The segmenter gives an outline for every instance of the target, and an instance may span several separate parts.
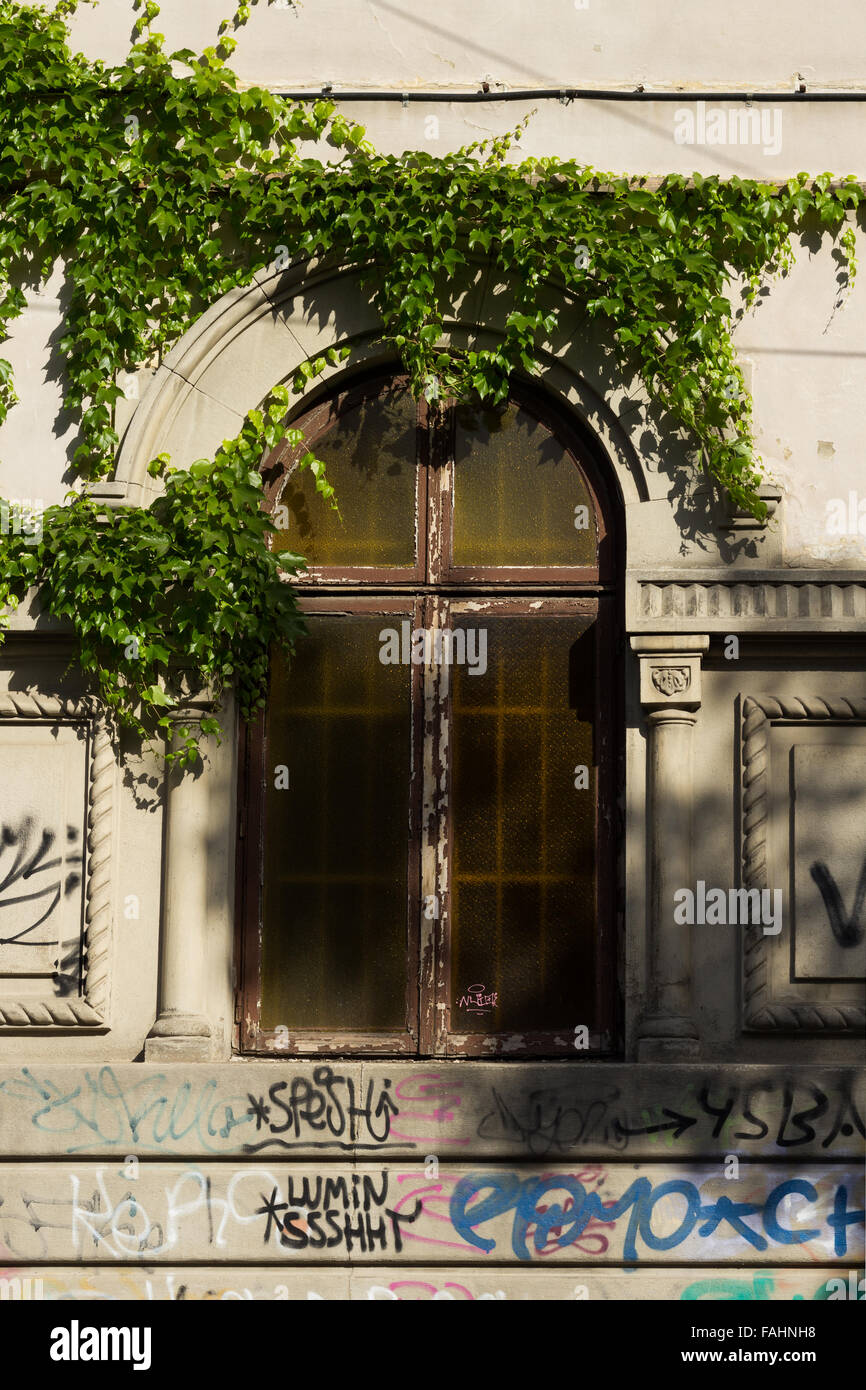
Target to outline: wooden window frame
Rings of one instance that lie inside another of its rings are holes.
[[[596,466],[597,448],[589,438],[578,433],[574,422],[566,422],[558,411],[543,409],[535,396],[516,384],[509,392],[509,400],[551,432],[564,447],[586,483],[597,528],[597,563],[593,566],[458,566],[453,563],[453,477],[455,462],[455,418],[453,410],[440,426],[439,463],[436,473],[439,483],[430,504],[431,526],[437,527],[442,540],[438,553],[439,569],[429,578],[433,583],[470,587],[480,584],[500,584],[513,588],[525,585],[592,585],[615,580],[614,559],[609,517],[601,471]]]
[[[603,811],[616,803],[616,774],[615,727],[611,702],[601,699],[604,674],[614,669],[616,659],[614,597],[539,597],[495,595],[464,597],[444,596],[434,600],[437,612],[429,614],[433,622],[470,611],[481,624],[485,615],[592,617],[596,628],[593,760],[596,771],[595,820],[596,871],[595,876],[596,935],[593,1020],[574,1018],[569,1034],[561,1030],[533,1031],[520,1045],[522,1057],[551,1057],[574,1056],[575,1025],[592,1022],[590,1054],[599,1055],[610,1052],[615,1029],[615,966],[616,926],[613,888],[616,846],[611,817]],[[422,959],[431,961],[432,987],[421,1010],[421,1050],[423,1055],[507,1058],[514,1055],[516,1035],[512,1032],[471,1032],[452,1029],[451,918],[451,870],[454,844],[451,788],[452,762],[447,756],[431,766],[425,779],[422,860],[422,900],[434,893],[441,906],[438,920],[422,921]],[[434,708],[425,710],[425,718],[432,718],[432,749],[448,749],[453,722],[449,667],[444,664],[430,674]],[[447,845],[448,853],[440,853],[439,844]]]
[[[605,459],[596,439],[553,403],[542,402],[523,385],[515,385],[508,398],[554,433],[580,470],[592,499],[598,536],[597,566],[455,567],[451,562],[451,513],[454,446],[454,414],[450,407],[416,403],[416,564],[412,567],[311,567],[291,579],[304,613],[394,613],[426,628],[470,602],[499,613],[552,613],[594,614],[596,634],[594,756],[596,771],[596,884],[595,1021],[574,1019],[574,1025],[592,1022],[590,1050],[575,1054],[573,1033],[566,1037],[561,1030],[531,1034],[515,1051],[515,1034],[451,1031],[450,854],[441,855],[440,840],[451,843],[450,766],[434,752],[424,768],[424,748],[440,750],[451,719],[448,667],[411,666],[412,760],[410,777],[407,918],[406,1029],[397,1033],[288,1028],[288,1034],[260,1029],[264,804],[266,709],[248,727],[240,723],[236,903],[241,930],[237,935],[235,1045],[242,1054],[470,1057],[477,1059],[596,1057],[617,1055],[621,1022],[617,988],[617,956],[622,934],[616,902],[618,797],[622,782],[620,594],[614,585],[620,568],[620,534],[612,527],[613,505],[605,477]],[[281,444],[263,463],[267,509],[277,506],[284,476],[294,461],[332,426],[335,417],[387,386],[406,382],[395,371],[378,369],[303,412],[304,444],[296,448]],[[440,917],[428,920],[421,905],[431,893],[440,901]]]
[[[305,1028],[293,1029],[287,1020],[288,1033],[262,1029],[259,1022],[263,923],[262,905],[265,819],[265,781],[272,764],[268,756],[266,708],[249,727],[241,725],[239,747],[240,788],[237,869],[239,919],[243,925],[239,963],[240,988],[235,1019],[243,1052],[327,1055],[347,1050],[360,1055],[417,1055],[419,1040],[419,982],[418,969],[421,908],[420,891],[420,825],[423,734],[422,724],[424,667],[411,665],[409,671],[411,761],[408,794],[406,1025],[404,1031],[373,1031]],[[416,626],[421,624],[424,601],[410,595],[379,597],[340,594],[332,598],[305,596],[300,606],[306,615],[380,614],[384,617],[408,618]]]
[[[291,580],[297,588],[368,586],[463,587],[488,584],[544,586],[614,584],[617,571],[617,558],[610,522],[611,509],[598,443],[558,409],[540,404],[534,395],[518,383],[510,390],[509,399],[554,434],[572,458],[587,485],[597,527],[597,564],[593,566],[454,566],[452,559],[452,521],[455,418],[450,402],[441,407],[421,399],[416,404],[416,499],[415,512],[416,558],[414,566],[310,566]],[[281,444],[269,454],[263,466],[266,511],[273,511],[278,503],[284,478],[304,453],[332,428],[335,421],[363,400],[376,397],[389,385],[409,387],[406,378],[381,369],[308,409],[303,418],[304,441],[298,445]]]
[[[376,567],[372,566],[323,566],[312,564],[291,580],[298,587],[329,585],[348,587],[356,584],[390,589],[397,585],[420,586],[427,580],[424,547],[426,518],[429,513],[428,480],[431,472],[427,456],[430,440],[428,404],[423,400],[416,402],[415,564],[411,566]],[[285,441],[269,454],[263,466],[265,509],[271,513],[278,503],[284,479],[301,456],[309,450],[314,452],[317,441],[332,429],[335,421],[366,399],[377,398],[389,386],[409,385],[406,378],[381,371],[361,379],[348,388],[322,401],[303,414],[304,441],[298,446],[289,446]]]

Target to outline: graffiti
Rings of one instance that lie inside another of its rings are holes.
[[[464,1241],[453,1239],[454,1233],[449,1214],[450,1191],[458,1181],[457,1175],[443,1175],[436,1180],[428,1181],[411,1172],[394,1174],[402,1194],[394,1205],[398,1213],[412,1203],[423,1218],[424,1235],[419,1229],[406,1233],[407,1240],[427,1246],[439,1246],[452,1250],[464,1249]]]
[[[397,1173],[396,1178],[404,1193],[394,1205],[398,1212],[410,1202],[420,1203],[420,1213],[423,1217],[423,1235],[419,1229],[405,1233],[405,1240],[429,1246],[439,1246],[453,1250],[465,1250],[465,1241],[453,1239],[455,1232],[451,1216],[451,1205],[453,1194],[461,1179],[457,1174],[444,1174],[435,1182],[423,1182],[416,1173]],[[574,1242],[575,1249],[586,1255],[597,1256],[608,1251],[608,1238],[603,1232],[604,1227],[612,1228],[613,1223],[591,1218]],[[593,1165],[577,1173],[577,1178],[587,1186],[602,1187],[607,1176],[603,1168]],[[538,1249],[538,1254],[543,1257],[552,1254],[556,1247],[552,1242]]]
[[[31,1123],[41,1132],[76,1138],[66,1149],[70,1153],[91,1150],[95,1145],[138,1151],[168,1151],[188,1140],[210,1153],[239,1149],[250,1154],[269,1147],[349,1148],[386,1148],[392,1115],[400,1113],[385,1079],[378,1091],[373,1080],[367,1086],[364,1104],[356,1104],[355,1082],[325,1066],[315,1067],[311,1079],[299,1074],[270,1085],[267,1095],[217,1095],[221,1085],[214,1077],[198,1082],[173,1082],[161,1073],[125,1084],[107,1064],[68,1087],[36,1076],[30,1069],[22,1067],[20,1077],[0,1081],[0,1094],[32,1102]],[[252,1125],[262,1138],[239,1144],[234,1132],[241,1128],[245,1136]]]
[[[755,1098],[762,1092],[771,1092],[774,1099],[778,1093],[776,1086],[759,1083],[741,1093],[737,1086],[728,1086],[726,1095],[714,1104],[710,1086],[706,1083],[701,1086],[694,1101],[694,1107],[700,1114],[713,1120],[710,1139],[722,1139],[727,1146],[734,1147],[767,1140],[779,1148],[790,1149],[813,1143],[822,1132],[821,1148],[830,1148],[839,1135],[849,1139],[855,1132],[865,1136],[864,1121],[848,1092],[839,1093],[834,1110],[826,1093],[817,1086],[785,1080],[781,1088],[781,1109],[778,1124],[769,1116],[763,1118]],[[644,1110],[644,1116],[649,1122],[643,1132],[650,1133],[670,1128],[674,1139],[682,1132],[672,1125],[652,1124],[653,1112]],[[676,1115],[677,1121],[684,1121],[689,1117]],[[821,1127],[809,1122],[825,1120]],[[810,1097],[811,1104],[805,1101],[803,1091]],[[662,1115],[674,1115],[665,1109]],[[658,1120],[658,1106],[653,1109]]]
[[[261,1282],[239,1288],[226,1287],[223,1281],[226,1276],[244,1277],[242,1271],[214,1269],[202,1273],[192,1269],[179,1270],[175,1273],[166,1272],[155,1279],[152,1271],[142,1271],[137,1269],[84,1267],[78,1266],[74,1270],[54,1271],[47,1275],[34,1278],[31,1271],[20,1268],[14,1278],[0,1278],[0,1298],[31,1298],[46,1301],[213,1301],[217,1300],[262,1301],[285,1301],[289,1299],[320,1300],[323,1296],[299,1285],[293,1296],[285,1283],[276,1282],[283,1276],[278,1270],[264,1287]],[[11,1287],[11,1293],[2,1292],[7,1285]]]
[[[137,1184],[113,1189],[113,1177],[100,1167],[88,1178],[76,1173],[66,1174],[72,1193],[67,1198],[22,1191],[17,1196],[18,1212],[7,1195],[0,1196],[0,1223],[3,1240],[11,1251],[33,1258],[44,1258],[59,1247],[73,1252],[76,1258],[149,1259],[159,1257],[196,1241],[206,1247],[226,1245],[229,1230],[259,1222],[258,1209],[249,1210],[252,1190],[258,1191],[262,1182],[277,1183],[273,1175],[258,1169],[242,1169],[232,1174],[225,1184],[225,1196],[215,1191],[214,1175],[195,1168],[184,1170],[163,1188]]]
[[[504,1291],[498,1290],[494,1293],[473,1294],[465,1285],[453,1282],[445,1282],[441,1288],[425,1281],[415,1280],[397,1280],[385,1286],[373,1285],[367,1290],[367,1299],[373,1301],[380,1299],[402,1301],[468,1301],[503,1300],[507,1297]]]
[[[697,1280],[689,1284],[680,1295],[680,1300],[770,1300],[777,1296],[778,1273],[763,1271],[754,1274],[752,1279],[714,1277]],[[864,1281],[858,1281],[856,1273],[852,1270],[846,1283],[844,1279],[836,1277],[818,1284],[811,1296],[813,1300],[825,1300],[839,1296],[856,1300],[859,1296],[857,1290],[863,1287]],[[806,1296],[802,1293],[794,1293],[790,1296],[792,1301],[803,1301]],[[833,1293],[828,1293],[828,1287],[833,1287]],[[835,1286],[840,1286],[838,1293]]]
[[[780,1087],[771,1082],[759,1082],[747,1087],[729,1085],[716,1097],[711,1082],[687,1086],[675,1105],[656,1104],[641,1111],[642,1124],[634,1124],[618,1089],[612,1088],[593,1099],[570,1102],[566,1088],[554,1087],[532,1091],[518,1101],[507,1101],[495,1087],[491,1091],[495,1107],[482,1117],[477,1127],[478,1138],[517,1142],[538,1157],[569,1151],[578,1145],[590,1143],[619,1152],[628,1148],[630,1139],[638,1136],[665,1141],[669,1147],[686,1135],[696,1143],[722,1139],[731,1148],[765,1141],[785,1150],[812,1143],[821,1135],[821,1148],[830,1148],[838,1137],[866,1136],[866,1126],[849,1091],[841,1087],[833,1101],[822,1088],[801,1081],[785,1080]],[[781,1107],[772,1114],[757,1099],[764,1093],[781,1100]]]
[[[247,1096],[239,1095],[217,1098],[218,1081],[210,1079],[197,1083],[186,1081],[172,1083],[161,1073],[124,1086],[109,1065],[94,1072],[85,1069],[82,1080],[68,1088],[49,1079],[38,1079],[27,1067],[21,1068],[21,1078],[0,1081],[0,1093],[33,1102],[32,1125],[41,1132],[76,1137],[81,1141],[69,1145],[66,1152],[73,1153],[91,1149],[95,1143],[124,1150],[156,1151],[191,1137],[207,1152],[218,1152],[232,1145],[218,1144],[216,1140],[228,1141],[235,1128],[253,1123]]]
[[[666,1118],[661,1122],[654,1124],[650,1123],[634,1128],[627,1128],[617,1121],[617,1127],[623,1136],[650,1135],[672,1131],[672,1138],[677,1139],[692,1126],[698,1122],[695,1117],[683,1116],[667,1108],[662,1108],[661,1114]]]
[[[627,1146],[629,1131],[623,1129],[617,1119],[609,1120],[609,1109],[621,1094],[616,1089],[581,1106],[564,1102],[561,1087],[551,1087],[530,1092],[518,1103],[506,1101],[496,1088],[491,1089],[495,1108],[481,1118],[477,1128],[479,1138],[494,1140],[508,1139],[526,1146],[530,1153],[541,1157],[553,1152],[564,1153],[578,1144],[593,1141],[607,1148],[622,1149]]]
[[[114,1066],[4,1069],[0,1075],[0,1130],[18,1123],[12,1107],[22,1107],[33,1133],[21,1152],[72,1154],[106,1152],[206,1155],[403,1150],[442,1156],[494,1148],[541,1159],[577,1155],[643,1155],[658,1147],[681,1153],[795,1154],[852,1152],[866,1136],[862,1104],[855,1101],[853,1074],[845,1069],[807,1077],[774,1077],[752,1068],[750,1076],[721,1071],[663,1084],[654,1073],[655,1097],[645,1101],[646,1085],[623,1067],[578,1076],[563,1069],[563,1081],[535,1089],[518,1073],[494,1076],[468,1064],[455,1071],[394,1072],[382,1064],[271,1063],[211,1066],[200,1076],[121,1064]]]
[[[415,1147],[418,1142],[425,1144],[434,1140],[437,1146],[465,1146],[471,1142],[468,1136],[449,1134],[448,1129],[459,1124],[458,1110],[462,1102],[461,1092],[465,1081],[452,1075],[417,1071],[401,1079],[395,1090],[395,1095],[400,1104],[400,1130],[392,1129],[393,1138]],[[412,1108],[423,1104],[423,1109]]]
[[[864,1301],[864,1273],[849,1267],[777,1266],[770,1268],[655,1268],[647,1263],[635,1268],[575,1269],[568,1264],[539,1268],[537,1264],[474,1268],[405,1267],[322,1264],[317,1268],[300,1259],[295,1266],[284,1259],[268,1268],[222,1264],[157,1267],[113,1261],[98,1265],[78,1263],[61,1268],[27,1265],[4,1269],[12,1298],[81,1302],[104,1301],[305,1301],[616,1301]]]
[[[810,874],[820,891],[835,940],[842,948],[854,948],[862,942],[866,933],[866,922],[863,918],[863,908],[866,901],[866,860],[864,860],[857,885],[850,917],[846,914],[840,891],[827,865],[822,861],[817,861],[810,867]]]
[[[355,1084],[353,1078],[335,1074],[330,1066],[322,1065],[313,1070],[312,1084],[305,1076],[295,1076],[290,1082],[280,1081],[269,1086],[268,1099],[249,1095],[250,1113],[255,1119],[257,1135],[264,1128],[268,1137],[242,1145],[245,1152],[254,1153],[270,1147],[290,1148],[299,1146],[350,1149],[380,1149],[386,1147],[406,1147],[387,1144],[392,1115],[399,1115],[399,1108],[390,1094],[391,1080],[384,1078],[374,1107],[374,1081],[369,1081],[366,1090],[366,1104],[355,1105]],[[314,1141],[303,1135],[302,1123],[318,1134],[327,1130],[332,1137]],[[342,1101],[337,1093],[340,1089],[346,1094]]]
[[[735,1201],[724,1195],[706,1203],[694,1182],[679,1178],[655,1184],[647,1177],[638,1177],[620,1198],[606,1201],[597,1190],[588,1191],[577,1177],[566,1173],[522,1178],[517,1174],[470,1173],[459,1180],[450,1199],[450,1216],[456,1234],[488,1255],[496,1249],[496,1239],[479,1234],[476,1228],[513,1211],[511,1242],[513,1254],[520,1260],[531,1260],[529,1236],[535,1253],[572,1246],[595,1217],[613,1225],[629,1212],[623,1250],[626,1264],[639,1261],[638,1239],[650,1254],[677,1248],[695,1231],[704,1240],[726,1225],[752,1249],[764,1251],[770,1243],[786,1246],[803,1244],[823,1236],[820,1227],[799,1228],[780,1224],[785,1199],[796,1194],[812,1204],[819,1196],[813,1184],[797,1177],[776,1184],[762,1201]],[[841,1181],[836,1187],[832,1211],[826,1217],[826,1225],[833,1235],[834,1254],[841,1259],[848,1251],[848,1226],[864,1221],[864,1210],[848,1210],[849,1188]],[[673,1196],[686,1203],[678,1227],[663,1236],[654,1231],[653,1216],[658,1204]],[[764,1232],[747,1223],[745,1217],[759,1216]],[[567,1201],[558,1200],[540,1201],[550,1193],[567,1194]]]
[[[752,1282],[746,1281],[736,1278],[711,1278],[695,1281],[687,1286],[680,1295],[681,1300],[700,1300],[704,1298],[714,1300],[768,1300],[773,1296],[774,1278],[772,1274],[762,1272],[754,1275]],[[802,1299],[802,1295],[794,1294],[794,1298]]]
[[[270,1258],[274,1256],[377,1258],[405,1252],[423,1260],[435,1249],[441,1258],[490,1256],[541,1261],[567,1253],[570,1260],[620,1257],[629,1266],[674,1250],[687,1257],[738,1259],[776,1247],[803,1247],[802,1255],[814,1259],[831,1252],[836,1259],[857,1258],[864,1211],[853,1204],[853,1179],[832,1174],[777,1178],[758,1173],[720,1196],[718,1176],[637,1177],[623,1190],[624,1177],[594,1166],[579,1171],[537,1172],[492,1170],[449,1174],[430,1184],[413,1172],[294,1169],[281,1178],[255,1164],[227,1174],[218,1165],[167,1172],[160,1163],[142,1181],[129,1185],[100,1167],[89,1176],[69,1172],[70,1197],[58,1198],[56,1181],[43,1195],[29,1186],[0,1195],[0,1225],[4,1242],[25,1258],[69,1257],[148,1261],[183,1250],[187,1255],[227,1247],[249,1259],[254,1233]],[[720,1296],[722,1287],[706,1285],[683,1296]],[[770,1285],[752,1282],[748,1297],[769,1296]]]
[[[118,1181],[117,1174],[102,1167],[59,1175],[43,1192],[30,1187],[30,1170],[23,1170],[17,1187],[9,1177],[0,1198],[0,1236],[7,1249],[21,1259],[45,1261],[49,1258],[132,1260],[146,1264],[158,1258],[231,1247],[248,1255],[255,1234],[271,1259],[274,1251],[282,1258],[303,1252],[327,1252],[327,1256],[379,1256],[403,1251],[406,1230],[425,1215],[422,1201],[392,1203],[388,1169],[360,1173],[349,1170],[292,1170],[285,1179],[256,1164],[226,1174],[221,1168],[170,1170],[155,1164],[146,1178],[132,1185]],[[65,1180],[69,1196],[57,1195]]]
[[[353,1173],[347,1176],[316,1178],[314,1188],[311,1180],[303,1178],[299,1193],[295,1188],[295,1177],[288,1177],[286,1200],[281,1200],[280,1186],[276,1184],[255,1215],[265,1215],[264,1245],[276,1234],[281,1247],[293,1250],[344,1248],[349,1255],[357,1248],[361,1253],[389,1250],[388,1231],[384,1218],[388,1218],[393,1249],[399,1254],[403,1248],[402,1226],[417,1221],[423,1207],[419,1200],[410,1214],[384,1207],[388,1198],[389,1176],[387,1170],[381,1170],[378,1186],[371,1175]]]
[[[82,852],[76,849],[79,839],[79,829],[73,825],[66,826],[66,851],[54,854],[57,832],[43,827],[40,834],[33,815],[22,816],[18,829],[4,825],[0,837],[0,910],[8,915],[9,909],[16,908],[16,928],[23,912],[27,924],[8,936],[0,936],[0,945],[46,946],[57,945],[56,940],[37,940],[32,935],[52,914],[63,896],[69,896],[81,883]],[[7,869],[4,865],[11,850],[14,856]]]
[[[459,1008],[466,1008],[469,1013],[484,1014],[497,1005],[498,993],[485,994],[483,984],[474,984],[469,987],[468,992],[459,998]]]

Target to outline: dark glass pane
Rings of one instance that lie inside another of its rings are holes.
[[[401,615],[319,615],[308,618],[310,635],[299,642],[290,670],[278,656],[272,663],[266,767],[261,1026],[265,1028],[402,1029],[406,1022],[408,814],[410,771],[410,666],[381,664],[379,631],[390,625],[399,631]],[[288,767],[289,789],[277,789],[274,768]]]
[[[366,396],[336,417],[331,428],[311,444],[312,451],[325,462],[327,475],[336,492],[340,516],[315,492],[315,480],[308,470],[295,469],[287,479],[278,500],[289,511],[288,527],[274,538],[274,550],[294,550],[316,566],[412,567],[416,559],[416,429],[417,407],[407,387],[391,383],[377,395]]]
[[[597,527],[592,500],[582,475],[568,452],[547,427],[512,402],[503,412],[456,407],[453,527],[453,563],[460,567],[500,567],[593,566],[597,555]]]
[[[463,616],[455,617],[455,627],[483,627],[487,633],[487,672],[474,674],[469,664],[453,666],[452,773],[453,859],[452,873],[452,1030],[462,1032],[573,1030],[578,1023],[594,1027],[595,897],[595,771],[593,767],[594,625],[586,616]],[[479,1014],[460,1002],[477,984],[498,997],[496,1006]],[[589,786],[577,789],[575,768],[586,766]]]

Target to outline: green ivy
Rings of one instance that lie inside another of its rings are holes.
[[[384,342],[402,360],[416,394],[504,400],[513,374],[540,375],[557,316],[538,305],[551,283],[579,315],[600,320],[624,370],[637,371],[648,391],[693,440],[700,466],[757,518],[764,515],[749,396],[735,357],[731,330],[768,279],[792,265],[792,236],[815,225],[836,239],[843,280],[855,277],[853,213],[864,196],[855,178],[798,175],[782,187],[754,180],[667,176],[658,187],[558,159],[512,160],[518,131],[435,158],[422,152],[382,157],[330,101],[297,105],[260,88],[241,90],[228,61],[251,5],[242,3],[205,52],[165,52],[155,0],[141,3],[129,55],[113,68],[70,51],[67,27],[78,0],[60,0],[54,10],[0,0],[0,324],[6,331],[25,306],[24,286],[42,284],[58,259],[64,263],[69,299],[61,348],[66,370],[65,404],[81,424],[74,464],[82,486],[111,472],[119,443],[113,420],[118,373],[160,358],[211,302],[274,263],[279,246],[296,259],[317,254],[359,267],[382,320]],[[49,611],[69,619],[81,643],[81,661],[118,717],[138,730],[167,729],[172,671],[180,667],[217,690],[232,683],[246,716],[262,704],[270,643],[292,644],[303,628],[292,589],[279,572],[294,574],[302,560],[270,551],[258,469],[263,451],[284,436],[290,394],[281,387],[211,459],[177,471],[161,455],[150,470],[164,478],[164,492],[147,508],[105,508],[79,489],[45,515],[41,540],[9,531],[1,538],[0,604],[13,604],[34,584]],[[443,324],[454,298],[472,285],[482,259],[511,287],[504,335],[494,348],[443,347]],[[16,400],[10,364],[0,360],[0,420]],[[304,156],[303,143],[327,139],[341,157],[327,163]],[[303,455],[324,501],[337,505],[319,459]],[[302,365],[292,384],[299,393],[335,353]],[[190,732],[180,757],[193,757],[195,733]]]
[[[280,572],[296,573],[304,558],[280,551],[279,564],[266,543],[274,524],[262,509],[261,455],[282,439],[289,391],[277,386],[262,410],[250,410],[238,438],[224,442],[213,461],[200,460],[187,471],[171,468],[166,454],[153,461],[149,471],[164,478],[164,490],[147,509],[124,507],[113,510],[85,494],[71,494],[67,505],[46,509],[41,536],[35,544],[22,525],[14,555],[18,589],[39,581],[47,610],[70,621],[79,636],[81,668],[92,677],[107,707],[144,737],[156,727],[169,736],[180,673],[191,671],[218,697],[227,683],[234,687],[241,713],[248,719],[263,705],[269,646],[275,641],[291,652],[305,627],[292,590],[281,581]],[[197,749],[195,727],[174,721],[182,740],[174,756],[184,765],[194,760]],[[205,717],[200,726],[203,735],[220,733],[216,719]]]

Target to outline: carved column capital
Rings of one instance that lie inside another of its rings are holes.
[[[683,710],[696,710],[701,705],[701,667],[703,653],[709,648],[709,636],[701,634],[633,636],[630,640],[632,649],[638,655],[640,666],[640,701],[646,710],[658,710],[673,707]]]
[[[213,713],[217,707],[218,702],[209,686],[200,686],[190,681],[188,673],[184,671],[176,671],[171,674],[169,694],[179,702],[172,708],[166,711],[168,718],[174,723],[178,724],[198,722],[206,716]]]

